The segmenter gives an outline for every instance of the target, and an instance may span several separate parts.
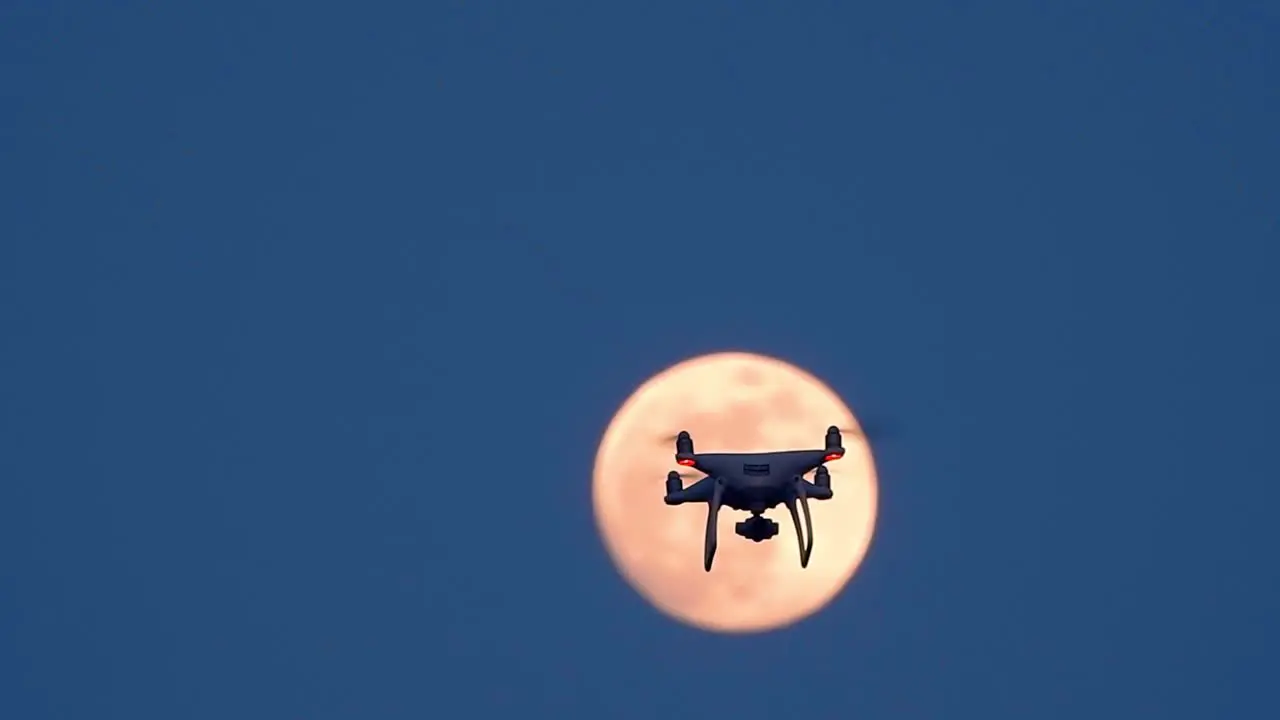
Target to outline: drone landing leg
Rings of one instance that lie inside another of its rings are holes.
[[[800,556],[801,568],[807,567],[813,546],[813,534],[812,521],[807,496],[803,484],[797,482],[796,489],[796,498],[787,498],[786,503],[795,527]],[[804,528],[803,533],[796,502],[797,498],[804,515]]]
[[[808,498],[802,481],[798,486],[798,496],[800,505],[804,516],[805,526],[806,545],[802,554],[801,564],[802,568],[807,566],[812,553],[814,541],[814,534]]]
[[[710,571],[717,547],[717,518],[721,505],[724,483],[717,477],[708,507],[708,513],[704,551],[704,571]]]
[[[795,529],[802,567],[806,565],[805,550],[805,541],[798,512],[796,503],[794,499],[788,498],[785,503],[793,521]]]

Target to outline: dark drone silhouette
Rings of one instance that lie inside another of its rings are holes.
[[[672,506],[693,502],[705,502],[709,505],[704,550],[704,570],[710,571],[717,546],[717,517],[721,507],[750,512],[752,517],[736,524],[735,533],[757,543],[769,539],[778,533],[778,524],[762,515],[765,511],[781,504],[787,506],[796,528],[801,567],[807,567],[813,546],[813,531],[808,499],[825,500],[833,497],[829,472],[824,464],[842,457],[844,453],[840,428],[832,426],[827,429],[824,450],[795,450],[758,453],[725,453],[695,454],[690,433],[682,430],[675,438],[677,464],[702,472],[705,476],[687,488],[683,487],[681,472],[671,471],[667,477],[665,503]],[[802,534],[799,511],[803,511],[805,528]],[[815,473],[812,483],[803,477],[811,471]]]

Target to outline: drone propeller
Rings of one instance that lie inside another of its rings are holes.
[[[866,440],[883,440],[896,434],[892,423],[885,423],[873,420],[873,421],[860,423],[860,427],[838,427],[842,437],[855,438]],[[678,441],[678,434],[673,433],[661,436],[655,439],[655,443],[659,442],[665,445],[670,445]]]
[[[886,423],[879,420],[871,420],[873,421],[860,423],[860,427],[838,427],[842,436],[856,438],[863,440],[883,440],[896,434],[892,423]]]

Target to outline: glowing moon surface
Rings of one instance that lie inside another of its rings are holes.
[[[844,432],[845,457],[828,464],[834,496],[829,500],[811,503],[814,527],[814,550],[807,570],[800,567],[795,528],[781,505],[765,514],[779,524],[778,536],[758,544],[734,534],[734,524],[750,514],[725,508],[719,514],[718,551],[710,573],[703,571],[703,545],[707,506],[700,503],[670,507],[663,502],[667,471],[676,470],[673,436],[682,429],[690,431],[697,452],[762,452],[776,450],[822,448],[826,427],[860,428],[852,412],[833,390],[805,371],[777,359],[746,353],[721,353],[690,359],[664,370],[641,385],[619,409],[604,434],[597,453],[593,476],[593,502],[596,522],[610,556],[628,583],[660,611],[685,623],[707,630],[732,633],[757,632],[788,626],[822,609],[846,586],[866,554],[875,528],[878,488],[872,453],[862,436]]]

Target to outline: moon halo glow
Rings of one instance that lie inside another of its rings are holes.
[[[766,355],[733,352],[698,356],[663,370],[641,385],[618,409],[600,441],[593,472],[593,505],[597,526],[610,557],[628,583],[660,612],[696,628],[723,633],[763,632],[791,625],[821,610],[843,590],[866,555],[874,531],[878,496],[877,478],[871,452],[864,438],[844,433],[845,457],[828,465],[834,497],[810,504],[814,523],[814,550],[808,569],[800,568],[794,528],[784,509],[765,513],[780,524],[778,536],[758,544],[736,535],[733,524],[749,515],[725,508],[719,515],[718,550],[711,573],[701,567],[707,507],[701,503],[670,507],[663,502],[665,476],[675,466],[672,436],[681,429],[690,431],[697,452],[760,452],[821,447],[826,427],[859,428],[853,412],[832,389],[804,370]]]

